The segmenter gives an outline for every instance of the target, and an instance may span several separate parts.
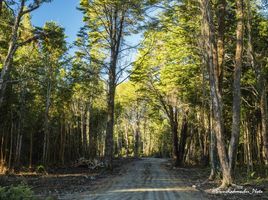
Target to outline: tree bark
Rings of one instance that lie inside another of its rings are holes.
[[[179,153],[178,136],[178,129],[177,108],[174,108],[170,105],[169,104],[170,122],[172,134],[173,151],[173,156],[174,164],[175,166],[179,166],[180,162],[179,157]]]
[[[188,126],[187,115],[188,113],[186,112],[183,117],[181,132],[180,136],[180,140],[178,150],[178,159],[179,163],[178,164],[179,166],[183,165],[184,161],[184,157],[186,141],[187,137]]]
[[[140,131],[138,128],[135,132],[135,138],[134,153],[134,157],[137,158],[139,157],[139,150],[140,136]]]
[[[89,112],[89,153],[91,159],[96,158],[97,154],[97,148],[98,133],[101,131],[97,130],[100,128],[98,122],[99,124],[98,113],[98,112],[95,113],[92,105],[90,105]]]
[[[262,124],[262,132],[263,142],[264,162],[268,167],[268,132],[267,125],[268,120],[267,103],[266,85],[267,84],[263,83],[262,89],[261,92],[261,108]],[[264,82],[264,80],[262,81]]]
[[[245,140],[247,152],[247,174],[250,175],[253,170],[253,162],[252,158],[253,158],[252,156],[253,152],[252,145],[253,143],[251,137],[252,139],[249,128],[249,123],[247,122],[245,122],[245,130],[244,134],[246,135],[246,140]]]
[[[232,183],[232,178],[229,171],[228,164],[228,155],[226,149],[223,127],[222,104],[222,98],[219,92],[219,88],[217,84],[217,77],[215,77],[217,68],[218,68],[214,61],[219,59],[213,58],[219,54],[212,52],[216,49],[215,34],[215,30],[213,22],[213,18],[211,13],[211,9],[209,0],[200,0],[203,22],[203,33],[205,41],[205,47],[207,54],[207,60],[208,60],[210,88],[211,96],[213,104],[213,116],[215,124],[214,130],[216,134],[217,142],[217,147],[223,175],[222,182],[222,187],[226,187]]]
[[[33,145],[33,130],[31,130],[30,133],[30,142],[29,157],[29,169],[33,168],[32,167],[32,159]]]
[[[114,149],[113,145],[114,145],[113,137],[114,129],[114,108],[115,94],[117,83],[117,67],[118,59],[120,52],[121,45],[121,41],[123,37],[123,33],[125,20],[125,11],[121,11],[121,16],[118,16],[119,12],[118,8],[115,7],[111,18],[110,25],[111,25],[109,33],[108,33],[110,37],[110,63],[108,76],[109,80],[108,79],[107,113],[107,124],[106,128],[105,151],[105,161],[106,167],[112,169],[113,149]]]
[[[63,119],[61,121],[60,137],[60,151],[59,155],[61,164],[64,165],[65,161],[65,154],[66,138],[66,125],[65,118],[63,115]]]
[[[218,22],[218,35],[217,44],[218,62],[217,74],[218,80],[218,86],[220,94],[222,94],[222,89],[224,70],[224,63],[225,49],[224,51],[225,45],[225,24],[226,6],[226,0],[219,0],[217,12],[218,18],[217,16]]]
[[[14,130],[14,126],[13,119],[11,119],[11,125],[10,140],[9,154],[8,165],[8,170],[10,170],[12,165],[12,161],[13,149],[13,139],[14,135],[13,137],[14,132],[13,134]],[[11,115],[12,117],[10,118],[13,118],[13,115]]]
[[[48,160],[49,142],[49,112],[51,104],[51,72],[52,74],[51,70],[52,70],[50,66],[49,68],[49,75],[47,85],[46,103],[45,115],[44,120],[44,133],[43,150],[42,161],[44,165],[46,165]]]
[[[135,130],[134,130],[135,132],[134,137],[135,137],[134,152],[134,157],[137,158],[139,157],[140,143],[140,125],[139,118],[137,115]]]
[[[109,75],[110,78],[109,85],[107,109],[107,122],[106,131],[105,150],[105,161],[106,167],[112,169],[112,164],[114,144],[113,138],[114,126],[114,107],[115,89],[115,66],[114,66],[111,73]]]
[[[238,147],[240,132],[240,113],[241,107],[240,103],[241,97],[241,75],[242,63],[243,49],[244,29],[243,4],[243,0],[237,0],[236,3],[237,9],[236,7],[237,24],[236,35],[237,33],[236,46],[235,64],[234,71],[233,93],[233,106],[232,127],[232,133],[230,142],[229,147],[229,166],[230,174],[233,176],[236,160]]]
[[[129,149],[129,143],[128,128],[127,123],[125,123],[124,131],[125,135],[125,143],[126,153],[126,157],[129,157],[129,152],[130,154]]]
[[[210,115],[210,159],[211,169],[210,173],[209,180],[214,180],[216,176],[217,168],[217,151],[216,136],[213,128],[211,127],[215,126],[213,124],[213,119]]]
[[[84,110],[82,113],[82,118],[81,122],[82,122],[81,128],[83,141],[82,140],[83,144],[83,156],[86,157],[88,156],[88,151],[87,136],[87,119],[88,121],[87,117],[88,109],[88,104],[86,103]]]

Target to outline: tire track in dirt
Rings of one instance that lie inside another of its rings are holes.
[[[129,164],[125,166],[120,175],[113,178],[103,180],[101,184],[96,185],[92,191],[83,192],[81,193],[69,194],[61,197],[60,199],[66,199],[101,200],[167,200],[180,199],[184,200],[191,199],[205,199],[201,192],[191,187],[189,182],[187,186],[187,180],[180,175],[168,170],[163,166],[166,161],[165,159],[151,158],[145,158]]]

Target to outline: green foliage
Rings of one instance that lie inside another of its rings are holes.
[[[21,199],[33,200],[37,198],[34,198],[34,194],[32,190],[26,185],[17,185],[19,186],[2,187],[0,187],[0,200],[23,200]]]
[[[48,54],[51,56],[49,57],[61,58],[61,57],[67,50],[65,38],[66,37],[64,33],[64,28],[61,27],[54,22],[47,22],[44,26],[43,30],[46,36],[47,37],[44,37],[41,44],[42,44],[42,49],[44,54]]]
[[[41,165],[38,165],[36,168],[36,172],[41,173],[47,172],[46,171],[45,166]]]

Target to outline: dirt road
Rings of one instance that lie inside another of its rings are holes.
[[[192,187],[190,183],[183,179],[177,174],[167,169],[164,165],[167,161],[163,159],[153,158],[143,158],[125,166],[120,175],[117,176],[110,179],[108,178],[101,183],[100,184],[96,184],[93,190],[80,193],[64,195],[61,199],[75,199],[110,200],[172,200],[179,199],[183,200],[192,199],[205,199],[199,191]]]

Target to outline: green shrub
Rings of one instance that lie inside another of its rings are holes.
[[[0,200],[23,200],[25,199],[30,200],[34,200],[33,192],[28,186],[24,185],[18,185],[18,186],[0,187]]]
[[[36,168],[36,172],[39,173],[43,174],[47,174],[47,172],[45,166],[41,165],[38,165]]]

